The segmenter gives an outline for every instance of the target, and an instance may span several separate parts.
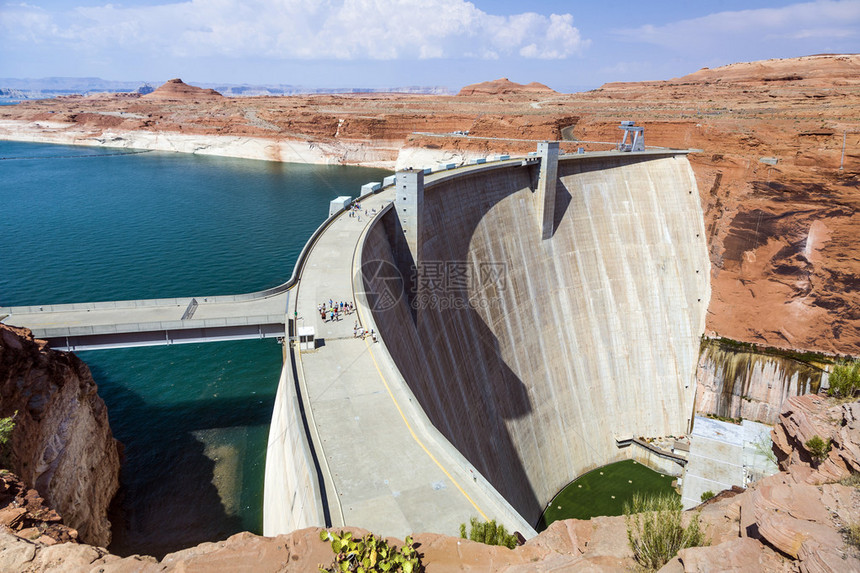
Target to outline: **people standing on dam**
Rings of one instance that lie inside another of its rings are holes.
[[[349,315],[355,312],[355,306],[353,302],[349,301],[338,301],[336,302],[330,299],[328,303],[324,302],[318,305],[318,311],[323,322],[327,322],[336,320],[339,321],[345,315]]]

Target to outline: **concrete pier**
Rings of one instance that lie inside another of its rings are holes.
[[[427,223],[424,219],[424,172],[411,169],[399,172],[396,177],[395,206],[397,217],[399,221],[409,254],[402,254],[404,260],[411,260],[412,264],[417,264],[420,246],[423,242],[426,231]]]

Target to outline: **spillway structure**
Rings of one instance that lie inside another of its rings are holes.
[[[410,172],[398,173],[394,204],[372,222],[360,246],[359,301],[369,309],[369,326],[381,335],[385,350],[431,422],[528,523],[535,524],[551,498],[574,478],[591,469],[631,455],[617,446],[623,439],[687,435],[694,408],[696,361],[710,295],[709,266],[701,206],[694,176],[685,152],[661,150],[632,153],[611,152],[561,156],[551,146],[539,150],[539,161],[504,162],[475,171],[427,178]]]

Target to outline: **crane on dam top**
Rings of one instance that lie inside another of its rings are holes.
[[[624,135],[621,142],[617,144],[617,150],[622,152],[645,151],[644,136],[644,127],[640,126],[635,126],[635,121],[622,121],[619,129],[624,130]],[[628,143],[628,134],[630,137],[630,143]]]

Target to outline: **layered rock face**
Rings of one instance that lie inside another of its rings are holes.
[[[7,417],[17,413],[11,443],[14,470],[28,486],[36,488],[51,506],[62,514],[67,525],[77,530],[82,541],[106,547],[111,541],[110,524],[106,517],[108,507],[118,488],[120,463],[118,443],[113,437],[109,426],[107,411],[87,366],[74,355],[50,350],[44,341],[34,340],[29,331],[0,324],[0,416]]]
[[[696,411],[700,413],[756,421],[770,425],[776,425],[784,403],[791,397],[818,391],[826,377],[825,371],[820,367],[788,357],[757,352],[752,349],[746,349],[718,340],[707,340],[702,343],[697,372]]]
[[[43,499],[35,489],[29,488],[15,475],[9,472],[4,473],[0,472],[0,524],[12,531],[16,535],[25,539],[32,540],[44,545],[52,545],[56,543],[77,542],[78,538],[78,531],[63,525],[61,516],[54,510],[46,506]]]
[[[775,452],[782,470],[791,472],[794,479],[807,483],[816,484],[839,480],[860,472],[860,401],[840,404],[816,395],[805,395],[790,399],[780,415],[780,422],[772,433]],[[826,441],[830,441],[831,447],[824,459],[817,462],[806,443],[816,435]]]

